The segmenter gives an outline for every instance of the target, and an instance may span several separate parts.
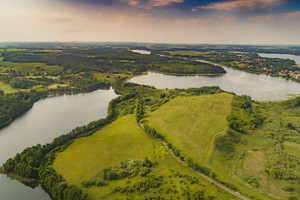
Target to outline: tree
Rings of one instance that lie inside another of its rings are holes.
[[[68,192],[67,200],[78,200],[76,199],[80,200],[82,195],[81,189],[80,191],[77,187],[72,187]]]
[[[64,198],[64,192],[66,188],[68,188],[67,184],[64,182],[62,182],[58,184],[57,191],[57,197],[59,200],[63,200]]]

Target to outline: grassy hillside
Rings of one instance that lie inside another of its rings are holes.
[[[234,173],[238,163],[241,159],[240,154],[244,154],[245,147],[237,142],[237,145],[233,142],[235,138],[240,139],[241,135],[230,129],[227,120],[228,115],[232,112],[232,107],[233,95],[225,93],[220,94],[185,97],[178,97],[169,101],[153,112],[148,112],[145,121],[148,125],[156,129],[158,133],[162,134],[171,145],[179,150],[181,155],[185,157],[189,157],[195,162],[210,169],[217,175],[217,179],[230,184],[243,193],[263,199],[268,198],[263,195],[256,194],[256,191],[249,187],[238,177]],[[221,150],[216,147],[216,141],[219,137],[221,142]],[[238,112],[239,118],[246,117],[246,112]],[[232,138],[226,133],[230,130],[235,134]],[[235,153],[235,150],[241,152]]]
[[[50,145],[30,147],[13,159],[8,160],[3,167],[8,172],[12,172],[30,178],[38,178],[43,185],[53,195],[59,199],[81,199],[90,200],[85,194],[89,194],[94,200],[99,199],[234,199],[231,195],[211,184],[177,161],[156,138],[164,141],[179,159],[184,160],[187,165],[211,177],[221,184],[251,199],[260,200],[282,199],[287,200],[295,200],[300,199],[300,158],[299,154],[300,136],[299,132],[300,112],[300,97],[287,101],[262,103],[251,101],[249,96],[237,96],[223,92],[219,88],[213,87],[167,90],[157,90],[151,87],[127,83],[116,88],[122,91],[126,91],[126,95],[120,97],[110,103],[108,119],[100,120],[83,127],[77,128],[64,137],[57,138]],[[41,152],[46,152],[47,161],[42,159]],[[144,126],[145,131],[137,124],[141,120]],[[37,164],[31,161],[39,159]]]
[[[208,199],[213,196],[217,199],[236,199],[220,189],[218,189],[177,162],[158,141],[151,138],[140,128],[135,120],[134,115],[126,115],[89,137],[78,139],[74,142],[64,151],[58,154],[53,165],[55,170],[63,176],[68,184],[76,185],[81,188],[95,199],[147,199],[144,197],[161,197],[167,199],[175,199],[180,198],[187,199],[189,195],[193,200],[204,194],[204,198]],[[116,170],[125,160],[143,160],[147,157],[151,161],[152,165],[150,169],[150,173],[145,176],[140,175],[131,177],[119,178],[115,180],[107,180],[101,176],[104,168],[109,169],[112,167]],[[99,187],[95,186],[85,187],[81,183],[94,180],[102,182],[104,186]],[[130,192],[130,188],[135,190]],[[143,187],[138,187],[143,184]]]
[[[186,151],[192,157],[201,162],[208,161],[214,149],[214,143],[216,135],[224,135],[227,128],[227,123],[226,118],[231,109],[232,95],[225,93],[220,94],[188,97],[178,97],[169,101],[154,112],[150,113],[150,117],[148,118],[150,126],[155,128],[158,132],[163,133],[167,140],[175,146]]]
[[[250,196],[254,199],[295,199],[299,198],[299,168],[297,163],[300,163],[299,151],[300,147],[300,137],[293,129],[299,130],[300,108],[290,107],[289,103],[276,102],[260,104],[224,93],[219,94],[190,97],[178,97],[163,105],[155,111],[147,113],[144,122],[155,129],[159,134],[162,134],[170,144],[180,151],[180,155],[187,157],[191,157],[193,161],[212,170],[216,175],[218,180],[231,184],[241,192]],[[260,123],[262,118],[265,119],[264,123]]]

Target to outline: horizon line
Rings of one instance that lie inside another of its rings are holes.
[[[30,44],[39,43],[45,43],[43,44],[52,43],[60,43],[69,44],[73,43],[82,44],[94,43],[111,44],[150,44],[154,45],[156,44],[175,45],[222,45],[241,46],[300,46],[300,42],[299,44],[261,44],[257,43],[253,44],[241,43],[187,43],[177,42],[179,43],[173,42],[149,42],[125,41],[0,41],[0,44],[7,44],[11,43],[15,44],[19,43],[20,44],[32,43]]]

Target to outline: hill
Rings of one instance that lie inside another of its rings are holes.
[[[26,149],[21,153],[10,159],[2,167],[3,172],[36,180],[56,199],[70,200],[111,199],[229,199],[235,198],[223,190],[224,186],[230,189],[232,194],[240,193],[243,199],[285,199],[294,200],[299,198],[300,190],[300,167],[299,146],[300,142],[299,129],[300,97],[288,101],[274,102],[254,102],[247,96],[237,96],[223,91],[217,87],[189,88],[191,89],[158,90],[152,87],[139,85],[131,83],[126,83],[115,86],[125,94],[111,101],[108,110],[108,116],[104,119],[92,122],[85,126],[79,127],[67,134],[57,138],[51,143],[44,145],[38,145]],[[210,181],[205,175],[218,182]]]
[[[94,199],[124,199],[125,197],[129,199],[146,199],[152,197],[156,199],[166,199],[189,198],[196,199],[196,195],[203,196],[204,200],[214,197],[217,199],[235,199],[231,195],[215,187],[185,167],[180,165],[157,140],[151,138],[140,128],[135,120],[134,115],[127,115],[117,120],[89,137],[78,139],[74,142],[64,151],[58,154],[53,165],[55,170],[62,175],[68,184],[76,185],[89,195]],[[148,173],[141,175],[142,169],[135,168],[134,161],[144,161],[146,157],[152,163]],[[104,169],[114,171],[115,175],[119,173],[115,178],[105,178],[103,174]],[[103,185],[99,186],[92,185],[85,188],[83,183],[94,182],[103,182]],[[140,170],[137,176],[128,171]],[[126,170],[128,175],[121,176],[120,174],[126,174]],[[123,165],[123,170],[118,169]],[[130,162],[127,167],[126,161]],[[140,189],[139,184],[144,186]]]
[[[253,199],[297,199],[299,188],[297,181],[300,178],[297,172],[299,160],[299,145],[300,138],[296,131],[299,130],[299,107],[291,106],[289,102],[285,102],[259,103],[251,101],[247,96],[239,97],[224,93],[219,94],[187,97],[176,97],[152,112],[148,110],[145,116],[143,123],[150,127],[154,128],[169,144],[181,159],[191,163],[192,166],[199,166],[202,168],[207,168],[211,175],[224,184],[243,193],[248,195]]]
[[[145,120],[149,120],[149,125],[154,128],[160,133],[163,133],[167,140],[175,146],[186,150],[189,156],[195,158],[199,161],[208,161],[214,149],[215,138],[219,135],[226,135],[227,125],[226,117],[230,113],[231,107],[232,95],[225,93],[220,94],[188,97],[178,97],[171,100],[153,112],[149,113],[150,116]]]

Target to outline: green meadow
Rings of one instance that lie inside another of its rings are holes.
[[[227,126],[226,116],[230,113],[231,107],[232,95],[225,93],[220,94],[186,97],[178,97],[171,100],[153,112],[149,114],[149,118],[145,118],[149,121],[150,126],[155,128],[158,132],[163,134],[169,142],[173,144],[174,146],[184,150],[193,158],[198,162],[207,162],[210,158],[214,149],[214,144],[216,136],[225,134]]]
[[[256,103],[252,103],[252,108],[251,113],[242,109],[236,109],[236,105],[232,104],[233,96],[225,93],[219,94],[191,97],[178,97],[163,105],[153,112],[147,112],[144,122],[155,129],[158,133],[165,137],[168,142],[174,147],[180,151],[180,155],[192,158],[194,162],[210,169],[216,174],[216,178],[221,181],[232,185],[237,188],[240,192],[255,199],[292,199],[299,196],[299,185],[295,179],[290,177],[296,176],[297,168],[291,163],[299,163],[300,136],[288,129],[286,125],[290,124],[298,130],[300,122],[299,108],[286,109],[282,102],[264,103],[260,104]],[[233,131],[229,127],[227,120],[229,113],[234,113],[241,124],[249,124],[255,115],[252,114],[258,112],[265,118],[265,122],[256,128],[246,128],[243,134]],[[269,165],[275,165],[276,162],[282,163],[278,167],[277,173],[285,173],[286,178],[275,177],[271,178]],[[234,136],[230,138],[228,142],[223,142],[224,148],[216,147],[216,141],[220,136],[222,141],[226,140],[228,130],[234,132]],[[274,148],[273,144],[278,144],[278,147]],[[285,165],[290,167],[284,170]],[[287,158],[282,160],[280,156]]]
[[[161,197],[167,199],[187,198],[186,190],[192,196],[203,191],[205,198],[214,197],[217,199],[234,199],[236,198],[222,190],[211,184],[180,164],[168,152],[165,147],[162,146],[160,142],[151,138],[140,128],[135,120],[134,115],[127,115],[118,119],[114,122],[93,134],[92,136],[75,140],[66,150],[58,154],[53,165],[55,170],[62,175],[68,184],[76,185],[93,198],[96,199],[125,199],[125,197],[129,199],[144,199],[147,197]],[[82,182],[97,179],[99,173],[105,168],[117,165],[120,162],[132,159],[144,159],[147,157],[153,164],[151,171],[146,177],[139,176],[108,181],[103,180],[107,185],[99,187],[93,186],[87,188],[83,187]],[[159,177],[163,180],[158,187],[154,187],[144,191],[126,192],[114,192],[115,188],[133,187],[137,184],[149,179],[149,177]]]
[[[47,65],[43,63],[14,63],[6,61],[3,61],[3,57],[1,58],[0,59],[0,72],[3,73],[4,73],[10,70],[14,70],[17,72],[28,73],[32,75],[36,73],[42,73],[40,72],[49,73],[53,73],[62,72],[63,68],[60,66],[55,65],[51,66]],[[37,70],[40,69],[42,70]]]

